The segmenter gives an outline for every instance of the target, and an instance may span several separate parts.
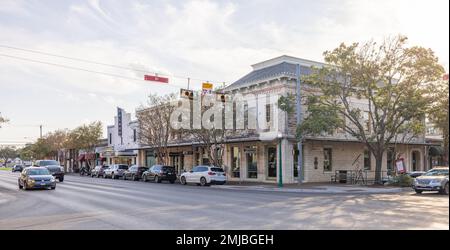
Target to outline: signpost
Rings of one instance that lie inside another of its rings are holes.
[[[167,83],[169,82],[169,78],[162,77],[156,76],[158,75],[152,76],[154,75],[144,75],[144,80],[149,81],[159,82],[163,83]]]

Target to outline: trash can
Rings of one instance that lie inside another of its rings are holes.
[[[339,183],[347,183],[347,171],[339,171]]]

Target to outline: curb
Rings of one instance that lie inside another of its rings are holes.
[[[249,191],[261,191],[274,192],[297,193],[305,193],[328,194],[380,194],[387,193],[385,194],[394,193],[401,193],[407,190],[400,188],[393,188],[381,190],[379,189],[372,189],[368,190],[367,188],[359,189],[352,189],[330,190],[326,188],[318,189],[301,189],[283,188],[261,187],[254,186],[250,187],[244,186],[211,186],[214,188],[221,189]]]

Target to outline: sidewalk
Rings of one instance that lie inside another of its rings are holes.
[[[262,191],[277,192],[300,193],[334,194],[373,194],[394,193],[398,193],[413,190],[410,188],[391,187],[381,186],[371,186],[349,185],[343,184],[321,183],[307,183],[299,185],[300,184],[286,184],[281,188],[276,185],[278,184],[266,183],[249,183],[229,182],[225,185],[212,185],[213,188],[233,190]]]

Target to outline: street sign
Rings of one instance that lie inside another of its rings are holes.
[[[212,83],[206,82],[207,83],[203,83],[202,86],[202,93],[205,94],[210,94],[212,93],[213,85]]]
[[[194,94],[192,90],[182,89],[180,89],[180,97],[183,98],[193,99]]]
[[[117,110],[118,126],[118,136],[121,137],[122,135],[122,109],[118,107]]]
[[[144,80],[149,81],[159,82],[163,83],[167,83],[169,82],[169,78],[162,77],[150,75],[144,75]]]

